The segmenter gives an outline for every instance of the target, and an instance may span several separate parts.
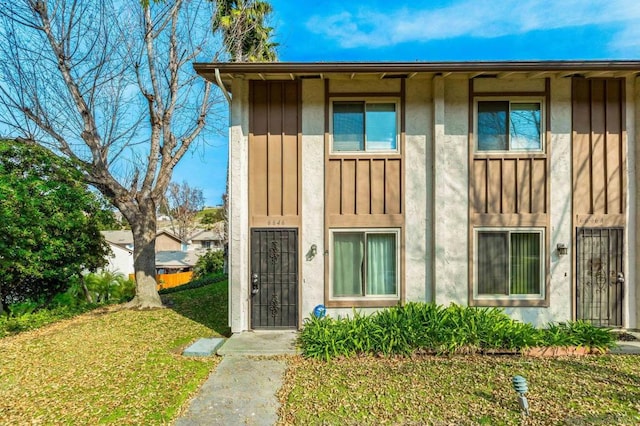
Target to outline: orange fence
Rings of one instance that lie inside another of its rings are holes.
[[[185,284],[191,281],[193,274],[192,270],[187,272],[176,273],[170,274],[160,274],[156,275],[157,287],[158,290],[175,287]],[[135,280],[135,274],[129,274],[129,279]]]

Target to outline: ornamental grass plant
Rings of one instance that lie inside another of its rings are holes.
[[[615,337],[609,329],[598,328],[585,322],[552,323],[545,328],[536,328],[530,324],[512,320],[502,309],[466,307],[453,304],[447,307],[435,304],[410,302],[403,306],[396,306],[367,315],[354,310],[352,316],[335,318],[312,316],[306,320],[298,341],[305,357],[328,360],[337,357],[348,357],[358,355],[390,355],[435,354],[518,353],[532,347],[559,347],[572,346],[585,347],[603,352],[615,345]]]

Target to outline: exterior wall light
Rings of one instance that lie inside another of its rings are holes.
[[[316,244],[312,244],[306,254],[305,257],[307,261],[311,261],[317,254],[317,246]]]
[[[519,375],[513,376],[512,382],[514,390],[518,393],[518,400],[521,410],[527,415],[529,415],[529,405],[527,399],[525,395],[528,391],[528,387],[526,379]]]
[[[557,252],[559,256],[563,256],[568,254],[568,248],[566,244],[562,243],[558,243],[557,246]]]

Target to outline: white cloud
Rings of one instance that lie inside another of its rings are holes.
[[[314,15],[308,20],[307,25],[310,31],[335,40],[344,48],[390,46],[404,42],[421,42],[466,36],[488,38],[527,33],[531,31],[559,29],[590,25],[614,25],[619,29],[613,39],[616,44],[622,46],[629,43],[636,44],[638,32],[635,28],[640,18],[640,2],[636,0],[567,0],[559,1],[537,0],[506,0],[498,2],[487,2],[475,0],[461,0],[443,8],[433,9],[404,7],[395,10],[391,7],[384,10],[362,9],[353,12],[347,11],[327,16]]]

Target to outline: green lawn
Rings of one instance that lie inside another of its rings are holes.
[[[227,283],[225,281],[204,287],[164,296],[174,302],[171,309],[144,311],[118,310],[99,310],[28,332],[0,339],[0,424],[93,424],[102,423],[147,425],[168,423],[173,420],[189,397],[196,391],[219,361],[216,357],[198,359],[181,357],[181,348],[198,338],[221,334],[226,328]]]
[[[516,393],[512,390],[511,380],[514,375],[523,375],[529,382],[530,415],[524,423],[529,425],[570,424],[576,425],[593,424],[640,425],[640,356],[597,356],[544,359],[515,356],[482,356],[472,357],[454,356],[447,357],[387,358],[359,357],[328,362],[291,358],[286,376],[285,383],[279,394],[282,404],[280,424],[324,424],[333,425],[356,424],[464,424],[515,425],[522,424]]]
[[[290,357],[284,385],[278,395],[282,403],[280,424],[466,424],[517,425],[522,423],[511,378],[518,373],[529,380],[531,414],[523,424],[640,424],[640,356],[594,356],[569,358],[541,359],[512,356],[442,357],[402,358],[358,357],[327,362]],[[170,424],[218,362],[219,358],[190,359],[179,355],[182,348],[199,337],[227,334],[227,285],[226,281],[162,296],[171,309],[147,311],[99,310],[28,332],[0,339],[0,424]]]

